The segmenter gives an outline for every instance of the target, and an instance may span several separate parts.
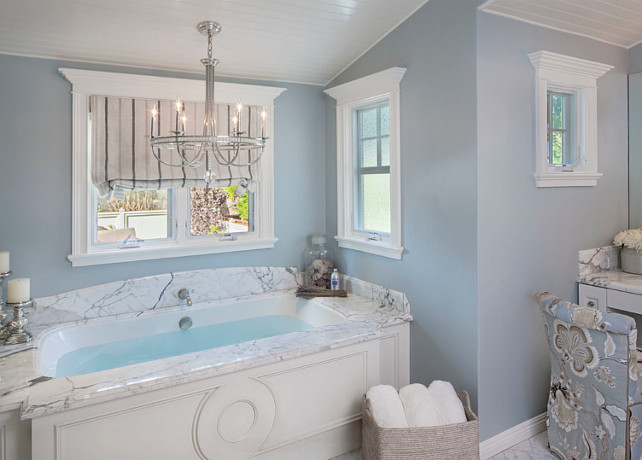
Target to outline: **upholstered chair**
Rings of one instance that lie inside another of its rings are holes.
[[[550,450],[562,459],[613,459],[617,460],[640,459],[642,454],[640,423],[642,416],[642,398],[638,389],[638,372],[636,346],[637,332],[635,321],[630,317],[622,314],[601,312],[593,308],[580,306],[560,299],[548,293],[540,292],[536,296],[543,315],[547,341],[551,360],[551,378],[547,409],[547,429]]]

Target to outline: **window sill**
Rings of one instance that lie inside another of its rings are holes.
[[[402,255],[404,248],[400,246],[398,247],[393,246],[388,242],[376,241],[368,240],[364,238],[341,236],[335,236],[335,239],[338,243],[339,247],[346,248],[395,259],[402,259]]]
[[[603,175],[600,173],[570,172],[557,172],[555,173],[549,173],[535,174],[536,185],[538,188],[547,187],[576,187],[597,186],[597,180]]]
[[[158,259],[231,252],[273,248],[278,240],[277,238],[266,238],[262,239],[253,239],[219,242],[212,244],[189,244],[180,246],[146,247],[123,249],[113,249],[96,252],[80,254],[72,254],[67,257],[71,262],[73,267],[108,264],[115,263]]]

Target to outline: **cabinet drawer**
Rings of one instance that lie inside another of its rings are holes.
[[[583,284],[578,284],[578,304],[582,306],[586,306],[597,309],[603,312],[607,312],[607,289],[599,287]]]
[[[629,293],[610,289],[607,289],[607,303],[608,307],[627,312],[642,314],[642,295]]]

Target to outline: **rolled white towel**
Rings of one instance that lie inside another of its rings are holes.
[[[388,428],[407,428],[408,425],[402,404],[398,394],[395,388],[389,385],[377,385],[370,388],[366,393],[366,397],[370,402],[370,407],[374,421],[381,427]]]
[[[432,400],[438,415],[439,421],[443,424],[463,423],[467,421],[466,415],[463,406],[452,385],[450,382],[435,380],[429,386],[427,390]]]
[[[426,387],[422,384],[409,384],[399,390],[399,396],[405,411],[406,418],[409,427],[425,427],[440,425],[437,412],[432,399]]]

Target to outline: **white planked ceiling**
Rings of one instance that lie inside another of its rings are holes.
[[[204,20],[213,20],[222,24],[223,30],[214,40],[213,55],[221,61],[216,71],[221,75],[324,85],[424,4],[428,0],[1,0],[0,5],[0,53],[185,71],[202,73],[203,68],[199,60],[207,55],[206,38],[197,32],[195,25]]]
[[[488,12],[571,33],[596,39],[608,43],[627,48],[642,42],[642,0],[490,0],[479,6],[482,11]]]

